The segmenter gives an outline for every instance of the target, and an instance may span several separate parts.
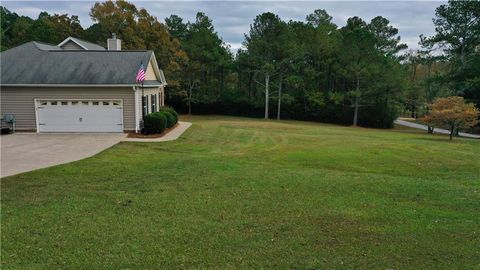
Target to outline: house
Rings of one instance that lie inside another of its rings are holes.
[[[164,103],[164,89],[167,84],[162,71],[158,66],[154,53],[147,50],[121,50],[121,40],[114,36],[107,40],[108,48],[72,37],[66,39],[56,46],[37,42],[29,42],[1,53],[0,102],[1,115],[11,114],[15,117],[17,130],[44,132],[127,132],[140,130],[142,115],[157,111]],[[135,82],[136,76],[142,63],[145,69],[145,80],[142,86]]]

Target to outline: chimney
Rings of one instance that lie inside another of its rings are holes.
[[[107,39],[107,49],[110,51],[120,51],[121,49],[121,40],[116,38],[116,34],[114,33],[112,33],[112,38]]]

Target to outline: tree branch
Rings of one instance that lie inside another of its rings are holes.
[[[255,79],[253,80],[258,84],[259,84],[264,87],[266,86],[264,84],[260,82]]]

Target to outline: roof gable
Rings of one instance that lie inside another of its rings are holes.
[[[58,45],[60,48],[68,50],[74,49],[85,50],[105,50],[105,48],[97,44],[93,43],[87,41],[72,37],[68,37],[59,44]]]
[[[86,50],[83,48],[79,45],[71,40],[68,40],[67,42],[60,46],[61,49],[68,50]]]
[[[153,68],[152,63],[153,62],[149,61],[145,72],[145,79],[148,80],[158,80],[158,79],[155,73]]]

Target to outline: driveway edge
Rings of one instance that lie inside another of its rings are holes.
[[[125,138],[121,141],[128,142],[161,142],[172,141],[178,139],[192,124],[191,122],[187,122],[179,121],[178,126],[166,134],[162,137],[158,138]]]

